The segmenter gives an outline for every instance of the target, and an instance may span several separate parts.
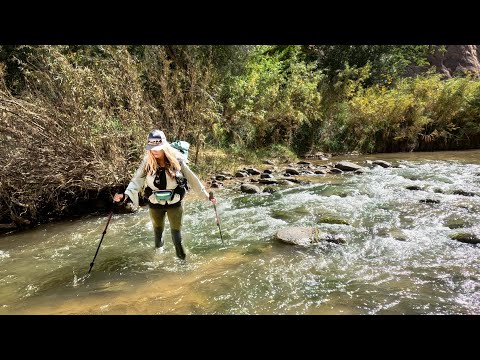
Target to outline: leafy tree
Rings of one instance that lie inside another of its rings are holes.
[[[370,77],[364,85],[369,86],[376,84],[390,85],[403,74],[408,65],[428,65],[427,56],[435,51],[435,47],[431,45],[313,45],[304,49],[308,53],[311,60],[316,53],[316,59],[318,66],[326,75],[329,83],[333,84],[337,82],[339,74],[348,67],[352,67],[361,68],[367,65],[371,66],[371,72]]]

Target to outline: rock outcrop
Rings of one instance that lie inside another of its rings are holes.
[[[454,76],[464,74],[468,72],[475,74],[480,78],[480,45],[445,45],[445,51],[440,51],[438,48],[433,54],[428,57],[428,60],[431,65],[435,66],[436,70],[446,78],[451,78]],[[414,75],[424,72],[427,68],[418,66],[410,66],[407,71],[407,75]]]
[[[447,45],[445,54],[437,50],[433,55],[428,58],[429,62],[436,67],[438,72],[449,78],[455,75],[470,72],[474,73],[480,78],[480,45]]]

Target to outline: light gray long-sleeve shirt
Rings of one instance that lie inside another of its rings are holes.
[[[135,173],[124,193],[129,196],[135,206],[139,206],[139,192],[143,193],[144,189],[146,186],[150,187],[153,191],[160,190],[154,185],[155,175],[147,175],[145,170],[146,158],[144,158]],[[180,160],[181,170],[189,185],[193,190],[199,194],[203,194],[206,198],[206,200],[209,200],[209,195],[204,186],[197,176],[192,171],[187,164]],[[171,177],[167,171],[166,176],[167,181],[166,188],[168,190],[174,190],[178,185],[175,177]],[[167,201],[163,200],[157,201],[153,192],[148,199],[152,203],[165,205]],[[168,204],[173,204],[180,201],[180,195],[176,192],[172,200],[168,200]]]

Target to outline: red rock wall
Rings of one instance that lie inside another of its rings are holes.
[[[469,72],[473,72],[480,78],[480,45],[446,45],[446,52],[435,51],[435,54],[429,57],[430,63],[436,67],[438,72],[442,73],[445,77],[449,78],[455,75]]]

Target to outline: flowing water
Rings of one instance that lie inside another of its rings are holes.
[[[216,191],[217,203],[225,245],[221,243],[214,210],[210,203],[189,194],[185,204],[183,234],[188,257],[186,262],[176,260],[168,225],[165,232],[166,252],[157,255],[153,248],[153,232],[146,207],[133,214],[113,215],[91,273],[87,273],[106,224],[107,216],[90,216],[72,221],[42,225],[32,230],[0,236],[0,314],[480,314],[480,245],[453,241],[450,236],[463,231],[480,238],[480,150],[458,152],[383,154],[352,157],[347,160],[363,165],[365,160],[383,159],[399,166],[394,168],[373,167],[362,175],[345,174],[308,177],[310,184],[281,187],[273,194],[242,194],[237,188]],[[281,243],[273,237],[277,231],[288,226],[313,226],[332,234],[342,234],[348,242],[344,246],[324,241],[306,248]]]

